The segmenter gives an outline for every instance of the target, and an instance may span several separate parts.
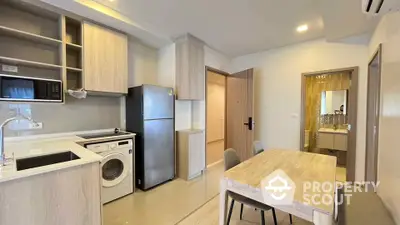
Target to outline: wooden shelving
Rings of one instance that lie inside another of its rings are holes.
[[[75,44],[71,43],[66,43],[67,48],[76,49],[78,50],[82,48],[82,46],[80,45]]]
[[[66,59],[65,63],[66,67],[66,78],[65,83],[66,81],[65,88],[75,90],[78,89],[83,88],[82,83],[83,78],[82,61],[82,30],[81,28],[82,26],[80,21],[67,17],[65,17],[65,31],[63,40],[65,44],[65,55]]]
[[[68,72],[69,71],[80,72],[82,72],[82,69],[78,68],[68,67],[66,68]]]
[[[0,25],[0,34],[8,35],[27,40],[34,42],[37,42],[43,44],[55,46],[59,46],[62,42],[63,41],[59,40],[43,36],[27,32],[8,27]]]
[[[59,69],[63,67],[60,65],[51,64],[38,62],[14,58],[0,56],[0,62],[13,64],[14,65],[23,65],[40,68],[47,69]]]

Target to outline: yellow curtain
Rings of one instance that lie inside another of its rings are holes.
[[[314,152],[316,148],[316,139],[317,131],[319,128],[320,119],[321,99],[321,93],[324,91],[333,91],[344,90],[349,89],[350,85],[350,72],[342,72],[338,73],[332,73],[306,77],[306,99],[305,106],[306,110],[305,127],[306,130],[309,130],[309,151]]]

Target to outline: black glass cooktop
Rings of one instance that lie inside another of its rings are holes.
[[[123,132],[109,132],[105,133],[101,133],[91,134],[83,135],[79,135],[79,137],[86,139],[102,138],[107,137],[112,137],[124,135],[130,134],[131,133]]]

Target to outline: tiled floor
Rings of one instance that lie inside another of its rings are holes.
[[[218,225],[219,211],[219,195],[199,209],[178,223],[178,225]],[[257,225],[261,224],[261,217],[260,212],[248,207],[244,207],[243,216],[243,220],[239,219],[240,208],[240,204],[235,204],[233,211],[231,220],[230,225]],[[277,219],[278,225],[286,225],[290,224],[289,215],[276,209]],[[303,220],[295,217],[293,217],[293,224],[298,225],[312,225],[312,223]],[[273,221],[272,213],[273,212],[269,211],[265,213],[266,224],[274,224]]]
[[[146,192],[139,191],[135,193],[105,205],[103,213],[104,217],[104,225],[171,225],[175,224],[219,194],[219,180],[223,173],[223,162],[208,169],[204,175],[188,182],[181,179],[177,179]]]
[[[104,216],[104,225],[172,225],[176,224],[181,225],[218,225],[219,201],[219,180],[223,173],[223,164],[221,163],[208,169],[205,175],[201,177],[188,182],[178,179],[146,192],[139,191],[134,194],[105,205],[103,214]],[[340,225],[395,225],[378,196],[374,193],[355,193],[351,200],[351,204],[344,207],[341,219]],[[239,203],[235,205],[230,225],[255,225],[260,224],[260,212],[251,208],[245,207],[243,220],[239,220]],[[288,214],[277,210],[278,225],[285,225],[289,224],[289,218]],[[295,225],[311,225],[311,223],[295,217],[293,219]],[[271,212],[265,212],[266,224],[273,224]]]

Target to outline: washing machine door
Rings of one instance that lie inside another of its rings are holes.
[[[104,187],[112,187],[119,184],[120,183],[127,177],[129,168],[127,160],[126,161],[126,156],[120,153],[113,153],[103,156],[103,159],[101,163],[102,171],[103,188]]]

